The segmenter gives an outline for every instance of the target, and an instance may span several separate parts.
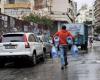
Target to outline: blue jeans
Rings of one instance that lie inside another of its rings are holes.
[[[60,45],[59,48],[60,52],[61,64],[63,65],[67,65],[68,64],[67,59],[67,46],[65,45]]]

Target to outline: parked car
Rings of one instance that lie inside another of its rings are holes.
[[[38,35],[37,37],[40,39],[43,45],[43,49],[46,54],[48,54],[49,52],[50,56],[52,55],[50,54],[51,52],[52,45],[51,44],[49,41],[49,38],[43,35]]]
[[[94,35],[93,40],[100,41],[100,36],[95,36]]]
[[[97,38],[97,41],[100,41],[100,34]]]
[[[29,33],[20,32],[16,33],[6,33],[2,35],[2,42],[0,44],[0,66],[3,66],[4,65],[6,61],[11,60],[13,60],[17,58],[17,59],[21,58],[28,61],[31,65],[33,65],[37,63],[37,59],[42,58],[44,59],[44,55],[42,43],[41,43],[34,33]]]

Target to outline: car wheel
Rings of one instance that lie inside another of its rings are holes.
[[[34,52],[32,56],[30,59],[30,65],[32,66],[37,64],[37,60],[36,55]]]
[[[42,59],[43,63],[44,62],[46,57],[46,55],[44,51],[43,50]]]

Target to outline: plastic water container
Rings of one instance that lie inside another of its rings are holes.
[[[73,43],[72,37],[70,35],[69,38],[68,36],[66,40],[67,42],[67,43],[72,45]]]
[[[73,57],[77,57],[79,52],[78,47],[75,45],[73,45],[71,49],[71,52]]]
[[[54,39],[54,43],[56,47],[59,45],[59,40],[60,40],[58,36],[55,36]]]

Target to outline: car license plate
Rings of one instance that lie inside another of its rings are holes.
[[[5,49],[16,49],[16,46],[5,46]]]

